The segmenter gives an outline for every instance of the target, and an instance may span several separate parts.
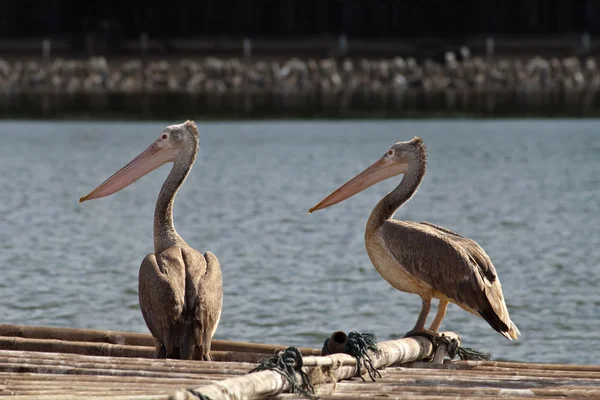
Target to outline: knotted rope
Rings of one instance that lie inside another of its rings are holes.
[[[380,373],[374,368],[368,349],[379,354],[379,350],[376,344],[374,333],[360,333],[355,331],[351,332],[346,336],[341,330],[333,333],[331,337],[325,340],[321,353],[323,355],[342,352],[351,355],[357,359],[357,371],[362,380],[365,381],[361,372],[361,366],[363,364],[373,382],[376,377],[381,377]]]
[[[303,361],[301,353],[296,347],[290,346],[284,351],[280,351],[270,358],[263,361],[255,368],[248,372],[250,373],[267,370],[271,370],[279,373],[286,378],[289,384],[291,393],[297,393],[311,399],[318,399],[314,394],[314,389],[310,382],[307,374],[302,369],[303,365]],[[301,377],[301,381],[299,386],[296,377],[296,371]]]
[[[377,354],[380,352],[375,340],[375,337],[373,333],[366,333],[362,334],[354,331],[348,334],[348,338],[344,348],[344,352],[351,355],[357,359],[357,371],[362,380],[365,381],[361,373],[361,364],[364,365],[372,381],[375,381],[375,377],[381,377],[381,375],[373,365],[372,360],[368,352],[370,350]]]
[[[201,393],[194,389],[187,389],[187,392],[191,393],[196,399],[201,400],[211,400],[210,397],[207,396]]]
[[[489,361],[491,358],[491,353],[483,353],[471,348],[459,346],[458,342],[455,338],[451,338],[447,337],[443,334],[436,336],[432,342],[434,345],[434,351],[440,344],[444,344],[448,347],[446,351],[450,359],[454,359],[458,355],[461,360],[485,361]]]

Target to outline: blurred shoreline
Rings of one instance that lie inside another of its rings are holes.
[[[252,56],[194,57],[173,54],[164,57],[156,55],[70,58],[17,55],[0,59],[0,118],[56,118],[75,117],[160,119],[183,115],[210,118],[394,118],[438,116],[501,117],[536,116],[600,116],[600,73],[595,57],[578,55],[562,56],[527,56],[516,54],[510,56],[472,55],[470,47],[462,46],[455,51],[445,51],[438,57],[417,58],[412,56],[362,57],[337,56],[323,57]]]

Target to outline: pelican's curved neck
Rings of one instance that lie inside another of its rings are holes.
[[[184,240],[179,236],[174,227],[173,222],[173,205],[175,197],[178,191],[187,177],[195,161],[197,149],[195,148],[188,154],[183,154],[177,158],[171,170],[160,191],[156,205],[154,219],[154,243],[155,255],[174,245],[187,246]]]
[[[425,160],[419,159],[408,164],[408,169],[399,185],[382,199],[373,210],[368,220],[366,234],[374,233],[382,226],[385,221],[393,217],[394,213],[415,194],[424,177],[426,169],[426,164]]]

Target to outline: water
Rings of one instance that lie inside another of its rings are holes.
[[[511,317],[522,332],[522,339],[511,344],[484,321],[451,305],[441,328],[461,333],[464,345],[491,352],[495,359],[565,363],[595,364],[600,326],[600,225],[597,218],[600,211],[600,121],[536,121],[281,122],[201,123],[201,150],[195,167],[175,201],[175,223],[180,234],[198,250],[214,252],[220,260],[224,278],[224,309],[216,338],[319,347],[334,330],[374,331],[379,341],[401,336],[414,325],[421,305],[419,297],[396,291],[379,276],[368,259],[363,242],[365,223],[375,203],[398,183],[399,178],[383,182],[340,204],[308,216],[307,209],[382,155],[392,143],[421,135],[429,149],[429,166],[425,181],[414,198],[396,214],[396,219],[425,220],[451,228],[478,241],[491,257],[499,273]],[[2,270],[0,309],[3,323],[89,328],[148,332],[137,304],[137,271],[144,256],[152,251],[152,217],[158,191],[170,167],[165,166],[113,196],[80,204],[77,200],[148,146],[168,123],[42,122],[1,122],[0,127],[0,266]]]

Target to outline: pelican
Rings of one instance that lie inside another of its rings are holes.
[[[407,335],[436,335],[447,310],[448,303],[453,303],[465,310],[486,320],[491,327],[510,340],[517,339],[521,332],[510,319],[496,270],[489,257],[478,243],[445,228],[426,222],[399,221],[392,218],[395,212],[415,194],[425,175],[427,160],[426,148],[421,138],[415,137],[410,141],[396,143],[376,162],[310,209],[309,213],[332,206],[358,193],[379,182],[399,174],[404,174],[401,183],[377,204],[368,219],[365,235],[366,248],[371,261],[381,276],[397,290],[419,295],[422,300],[422,307],[415,326]],[[424,329],[433,298],[439,300],[437,313],[429,328]]]
[[[175,196],[188,175],[195,161],[199,146],[199,133],[195,123],[189,120],[182,124],[168,126],[161,133],[158,139],[145,150],[89,194],[81,198],[80,202],[104,197],[117,192],[166,163],[173,162],[173,167],[162,187],[156,205],[154,219],[154,253],[146,256],[142,262],[139,272],[139,303],[145,321],[156,342],[157,358],[175,358],[201,360],[211,360],[210,351],[212,339],[219,323],[222,306],[222,276],[219,263],[215,255],[207,251],[204,255],[190,247],[177,233],[173,224],[173,205]]]

